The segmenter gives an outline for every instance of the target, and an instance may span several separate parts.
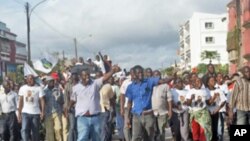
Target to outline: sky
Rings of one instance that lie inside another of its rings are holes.
[[[42,52],[57,52],[62,53],[64,51],[67,58],[75,57],[74,38],[77,38],[77,45],[78,55],[86,60],[89,56],[94,59],[96,54],[100,51],[103,54],[109,55],[114,64],[117,64],[123,68],[129,68],[138,64],[144,67],[150,67],[154,69],[165,68],[169,66],[180,59],[177,55],[177,51],[179,47],[179,27],[187,21],[194,12],[199,12],[219,14],[228,12],[226,6],[230,0],[47,0],[35,8],[31,15],[31,55],[32,59],[38,59]],[[10,30],[18,36],[17,40],[27,44],[27,37],[26,18],[24,4],[28,1],[32,7],[43,0],[0,0],[0,21],[6,23]]]

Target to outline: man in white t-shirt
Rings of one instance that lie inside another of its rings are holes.
[[[127,99],[125,96],[125,94],[128,87],[132,82],[134,80],[135,74],[134,70],[132,69],[130,69],[130,75],[128,79],[124,80],[120,88],[120,105],[121,111],[120,109],[121,114],[124,118],[124,134],[126,141],[131,141],[132,137],[132,132],[131,127],[127,125],[128,121],[127,116],[128,118],[127,114],[128,115],[130,111],[127,110],[128,97]]]
[[[178,78],[174,80],[174,87],[175,88],[171,89],[173,105],[173,115],[171,120],[173,123],[172,128],[174,132],[175,136],[174,137],[176,141],[183,140],[183,141],[187,141],[191,140],[189,133],[189,118],[188,107],[186,102],[186,98],[185,98],[188,92],[189,91],[183,88],[185,87],[182,79]]]
[[[223,138],[224,130],[224,124],[226,109],[226,103],[223,107],[223,108],[220,109],[219,114],[218,125],[218,129],[217,133],[220,140],[221,139]],[[222,74],[221,73],[217,73],[216,76],[216,82],[217,82],[215,86],[215,88],[217,88],[221,90],[225,96],[226,98],[226,102],[227,100],[227,96],[229,92],[227,84],[224,83],[224,79]]]
[[[22,128],[21,132],[22,138],[23,141],[28,141],[32,131],[32,140],[37,141],[41,140],[40,139],[39,134],[40,120],[43,120],[44,116],[44,108],[45,106],[44,93],[41,87],[35,84],[35,79],[33,75],[27,75],[26,78],[27,84],[22,86],[19,91],[19,98],[18,121],[23,123],[22,124]]]

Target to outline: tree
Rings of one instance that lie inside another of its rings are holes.
[[[202,61],[206,59],[209,59],[209,63],[212,63],[212,60],[216,59],[217,60],[220,62],[220,54],[216,51],[208,51],[206,50],[202,52],[201,55],[201,59]]]

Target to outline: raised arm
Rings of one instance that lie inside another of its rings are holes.
[[[113,74],[120,71],[121,69],[117,66],[119,65],[114,65],[114,67],[113,65],[111,69],[108,73],[104,74],[103,78],[103,82],[107,81]]]

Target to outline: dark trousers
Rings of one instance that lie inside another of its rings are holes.
[[[218,127],[218,125],[219,113],[215,113],[217,114],[211,115],[212,123],[212,141],[217,141],[218,139],[218,135],[217,137],[218,133],[217,135]]]
[[[77,139],[77,133],[76,126],[77,128],[76,124],[75,111],[76,110],[72,108],[69,113],[69,130],[68,141],[76,141]]]
[[[3,126],[3,140],[6,141],[17,141],[18,139],[18,124],[16,115],[14,111],[7,114],[4,114],[5,120],[5,122]]]
[[[101,141],[111,141],[112,139],[112,117],[111,112],[107,111],[103,113],[101,113],[102,120],[101,129],[102,130],[101,133]]]

